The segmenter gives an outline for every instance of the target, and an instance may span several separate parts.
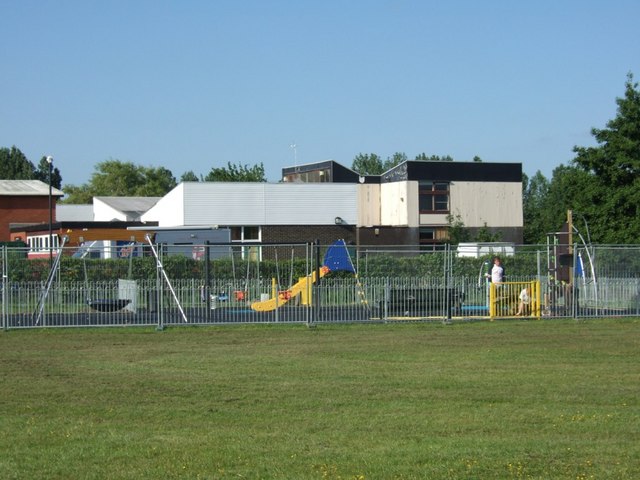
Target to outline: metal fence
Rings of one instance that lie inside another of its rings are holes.
[[[640,316],[640,246],[567,246],[560,255],[556,245],[519,246],[502,254],[507,276],[503,290],[499,291],[485,278],[491,263],[491,254],[475,257],[460,257],[454,246],[438,251],[426,252],[393,246],[359,247],[341,244],[337,246],[309,244],[282,245],[248,244],[222,246],[160,246],[148,245],[126,250],[127,255],[89,258],[77,250],[62,247],[48,258],[29,258],[29,251],[11,247],[1,247],[2,292],[2,329],[46,327],[115,326],[136,325],[145,326],[194,325],[285,322],[294,323],[425,321],[455,322],[517,318],[520,291],[528,287],[534,296],[519,316],[529,319],[548,317]],[[327,259],[332,246],[342,252],[346,268],[329,268]]]

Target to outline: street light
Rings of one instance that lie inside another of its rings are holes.
[[[53,262],[53,240],[52,225],[53,221],[52,216],[52,180],[53,156],[46,156],[46,161],[48,164],[48,172],[49,194],[48,198],[49,216],[49,247],[50,267]]]

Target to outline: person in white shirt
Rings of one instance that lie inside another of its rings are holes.
[[[492,283],[499,284],[504,281],[504,269],[502,266],[500,257],[494,257],[493,264],[490,275],[491,281]]]
[[[518,310],[516,314],[518,316],[523,315],[528,309],[531,299],[529,286],[522,289],[519,295],[519,303]]]

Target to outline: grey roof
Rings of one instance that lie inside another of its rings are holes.
[[[89,204],[58,204],[56,207],[56,221],[61,222],[84,221],[91,222],[94,220],[93,205]]]
[[[118,211],[129,214],[143,214],[156,204],[162,197],[128,197],[106,196],[93,197],[99,200]]]
[[[49,185],[39,180],[4,180],[0,180],[0,195],[7,196],[49,196]],[[64,196],[64,192],[53,187],[51,190],[52,195],[58,197]]]

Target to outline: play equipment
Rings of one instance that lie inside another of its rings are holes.
[[[282,291],[277,291],[276,286],[276,279],[272,279],[272,289],[271,298],[251,303],[251,308],[255,311],[261,312],[272,311],[300,296],[300,303],[304,305],[309,305],[311,298],[311,291],[310,286],[325,275],[332,271],[349,271],[355,274],[356,271],[350,258],[344,240],[338,240],[329,247],[325,255],[322,266],[317,273],[315,270],[312,274],[299,278],[298,282],[287,289]]]
[[[539,280],[522,282],[504,282],[499,284],[489,283],[489,313],[491,321],[497,317],[506,317],[515,316],[518,310],[519,296],[523,289],[527,289],[529,299],[527,316],[540,318],[541,314],[541,292]]]
[[[62,257],[62,252],[65,245],[68,240],[68,236],[66,234],[62,240],[62,244],[60,245],[59,252],[55,257],[55,259],[49,271],[48,277],[37,305],[36,310],[33,315],[35,321],[35,325],[38,325],[42,316],[48,295],[56,275],[57,270],[59,269],[60,261]]]
[[[131,300],[127,299],[100,299],[94,300],[88,299],[87,303],[91,308],[99,312],[113,312],[121,310],[131,303]]]
[[[118,298],[95,298],[87,297],[86,302],[89,307],[95,311],[100,312],[116,312],[125,309],[130,312],[135,313],[137,305],[137,289],[136,282],[132,280],[132,260],[138,247],[137,242],[133,241],[120,245],[115,255],[119,258],[128,258],[129,262],[128,273],[128,279],[118,279],[119,294]],[[86,245],[82,245],[77,252],[73,254],[73,257],[82,259],[83,263],[85,290],[88,294],[90,291],[89,287],[86,260],[88,258],[113,258],[115,249],[112,244],[113,242],[94,241]]]

